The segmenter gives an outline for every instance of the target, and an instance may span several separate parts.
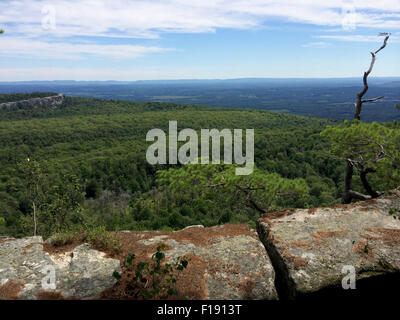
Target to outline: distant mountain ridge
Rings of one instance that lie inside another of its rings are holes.
[[[203,105],[214,107],[241,108],[259,109],[299,115],[338,119],[353,119],[354,105],[357,93],[363,89],[362,78],[344,78],[342,79],[238,79],[216,80],[164,80],[125,82],[111,81],[100,82],[90,81],[52,81],[0,83],[0,93],[18,93],[39,91],[58,92],[68,96],[95,98],[111,100],[122,100],[140,102],[160,102]],[[369,83],[370,87],[367,98],[384,96],[385,98],[366,107],[363,112],[363,120],[368,122],[400,120],[400,112],[395,108],[395,104],[400,104],[400,77],[380,78],[370,78]]]
[[[0,85],[25,85],[29,84],[38,85],[47,85],[51,84],[58,85],[109,85],[132,84],[188,84],[231,83],[247,83],[290,84],[301,83],[310,84],[333,83],[357,84],[361,81],[361,77],[346,77],[344,78],[243,78],[221,79],[176,79],[154,80],[136,80],[130,81],[108,80],[101,80],[97,81],[89,80],[43,80],[21,81],[0,81]],[[369,79],[372,83],[400,82],[400,77],[377,77]]]

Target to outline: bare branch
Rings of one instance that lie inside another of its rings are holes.
[[[389,33],[387,33],[385,38],[384,43],[381,47],[381,48],[376,51],[375,50],[375,55],[385,48],[387,44],[387,42],[391,34]]]
[[[246,197],[246,200],[250,206],[251,207],[257,211],[263,214],[267,212],[267,211],[259,206],[258,205],[251,197],[251,192],[253,191],[262,190],[266,190],[266,188],[265,187],[261,187],[255,188],[249,186],[247,187],[243,187],[237,184],[235,186],[238,191],[239,192],[244,193]],[[207,185],[204,187],[209,188],[217,188],[226,185],[226,183],[222,182],[224,183],[220,183],[211,185]],[[224,181],[224,176],[223,179]]]
[[[217,184],[211,185],[206,185],[207,188],[216,188],[217,187],[226,185],[226,183],[221,183]]]
[[[376,98],[370,99],[362,100],[362,103],[374,102],[384,98],[384,96],[381,96]]]
[[[350,196],[354,199],[365,201],[366,200],[370,200],[371,198],[371,196],[365,195],[352,190],[349,190],[349,192]]]
[[[254,200],[250,198],[250,191],[246,189],[241,187],[240,185],[236,185],[236,188],[245,193],[247,197],[247,199],[252,208],[263,214],[268,212],[264,209],[258,206],[258,205]]]
[[[372,57],[371,62],[369,69],[365,72],[367,76],[372,72],[376,59],[376,53],[372,52],[371,53]]]

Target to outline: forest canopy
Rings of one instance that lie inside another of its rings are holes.
[[[56,108],[29,108],[0,111],[0,235],[21,237],[34,234],[34,206],[37,217],[37,233],[46,237],[61,230],[82,226],[104,227],[108,230],[172,230],[195,224],[208,226],[229,222],[254,224],[260,213],[287,208],[306,208],[339,204],[343,188],[344,165],[339,145],[335,150],[335,142],[342,143],[347,136],[346,130],[355,130],[350,124],[341,125],[342,121],[297,116],[259,110],[218,108],[168,103],[135,102],[66,97],[62,105]],[[178,121],[179,129],[188,128],[199,129],[255,128],[255,171],[250,177],[239,177],[233,174],[234,166],[217,165],[203,166],[160,165],[151,167],[145,159],[147,146],[146,133],[156,127],[168,132],[168,121],[172,119]],[[371,130],[376,133],[372,136],[377,142],[390,138],[393,143],[398,143],[398,122],[360,126],[361,131],[350,134],[366,134]],[[374,163],[374,168],[379,172],[377,184],[382,190],[399,184],[397,171],[385,172],[384,168],[390,158]],[[363,187],[361,181],[354,181],[353,189],[362,191]],[[33,194],[31,188],[38,180],[41,191]],[[396,149],[392,146],[387,150],[391,157],[397,157]],[[35,163],[34,171],[26,162]],[[11,98],[0,95],[2,102]],[[24,94],[11,99],[25,99]],[[330,142],[333,138],[333,150],[331,154]]]

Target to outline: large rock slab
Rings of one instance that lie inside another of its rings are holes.
[[[43,239],[39,237],[31,237],[17,240],[5,238],[0,241],[0,299],[22,299],[26,300],[55,298],[64,299],[93,299],[99,296],[104,290],[113,286],[116,281],[112,276],[113,272],[121,270],[119,260],[106,258],[104,253],[94,250],[87,244],[83,244],[70,251],[55,256],[43,251]],[[51,275],[54,270],[55,289],[51,287]]]
[[[200,226],[189,227],[183,230],[172,232],[141,232],[129,231],[119,233],[125,253],[134,253],[137,261],[143,261],[150,258],[160,244],[168,245],[165,251],[167,261],[172,262],[179,257],[185,256],[189,258],[188,268],[179,276],[177,284],[180,295],[189,299],[203,300],[208,299],[216,300],[235,299],[267,299],[274,300],[278,298],[274,283],[275,274],[270,260],[263,245],[259,240],[256,231],[245,225],[225,225],[208,228]]]
[[[305,210],[296,210],[279,212],[271,215],[264,215],[258,222],[258,232],[273,262],[277,275],[277,288],[282,297],[293,299],[312,293],[323,292],[324,289],[338,287],[342,290],[342,280],[349,272],[342,269],[352,265],[356,273],[356,286],[358,280],[396,273],[400,271],[400,222],[398,218],[398,214],[400,207],[400,192],[395,191],[389,196],[349,205],[339,205],[334,207]]]

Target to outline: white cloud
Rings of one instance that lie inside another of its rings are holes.
[[[145,54],[161,52],[172,49],[134,43],[128,44],[122,38],[143,39],[158,39],[165,33],[209,33],[221,28],[242,29],[253,29],[273,24],[277,21],[291,23],[301,23],[327,27],[342,31],[349,28],[378,28],[382,31],[395,31],[400,29],[400,0],[327,0],[318,2],[313,0],[111,0],[0,0],[0,27],[6,30],[6,35],[2,37],[2,46],[8,50],[1,50],[0,55],[37,57],[46,58],[81,59],[87,55],[119,59],[137,57]],[[42,26],[42,20],[51,17],[51,12],[42,12],[47,5],[54,6],[56,29],[45,30]],[[345,41],[374,41],[360,36],[332,36],[320,36],[321,39]],[[113,44],[105,45],[97,37],[113,37]],[[325,47],[325,42],[307,43],[303,46]],[[88,36],[90,41],[77,43],[76,37]]]
[[[21,0],[17,1],[0,1],[0,22],[11,32],[19,32],[25,35],[32,34],[38,35],[50,33],[40,27],[43,18],[42,9],[47,4],[54,6],[56,14],[57,29],[49,32],[54,35],[63,37],[80,35],[99,36],[109,35],[125,37],[153,38],[164,32],[179,32],[190,33],[212,32],[219,28],[228,28],[245,29],[257,27],[267,22],[277,18],[284,21],[304,23],[322,26],[340,27],[350,17],[354,22],[356,27],[366,27],[400,29],[400,0],[327,0],[318,2],[313,0],[175,0],[135,0],[131,1],[123,0],[56,0],[52,1],[34,0]]]
[[[7,49],[0,51],[0,56],[8,56],[17,57],[21,56],[58,59],[67,59],[72,60],[81,58],[85,55],[93,56],[97,56],[116,59],[127,58],[135,58],[141,55],[169,50],[163,48],[151,46],[131,45],[101,45],[90,43],[76,43],[54,42],[45,42],[45,41],[20,38],[4,37],[1,42],[2,47]]]

